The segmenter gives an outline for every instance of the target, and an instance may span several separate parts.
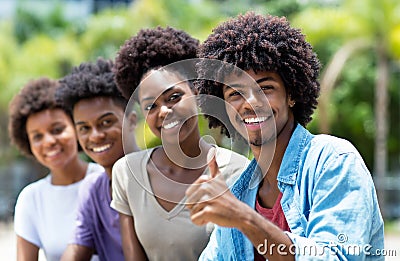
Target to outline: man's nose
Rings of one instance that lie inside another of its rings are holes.
[[[92,128],[92,130],[89,137],[91,141],[97,141],[103,139],[105,137],[105,133],[102,131],[101,131],[97,128]]]
[[[251,110],[255,110],[255,108],[260,108],[264,106],[268,106],[268,103],[266,97],[263,92],[256,90],[252,90],[250,91],[249,91],[245,98],[246,102],[246,104]]]

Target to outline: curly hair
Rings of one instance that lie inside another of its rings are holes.
[[[162,28],[162,26],[150,29],[142,29],[134,36],[127,40],[118,52],[115,62],[114,70],[116,82],[119,89],[125,98],[129,99],[136,89],[145,73],[152,69],[160,68],[169,64],[187,59],[196,58],[197,49],[199,45],[199,41],[193,38],[185,32],[171,27]]]
[[[320,67],[320,63],[310,44],[306,42],[305,37],[299,29],[292,28],[285,17],[266,16],[258,15],[253,12],[249,12],[244,15],[240,15],[223,23],[214,29],[212,34],[200,45],[198,54],[200,58],[217,59],[232,64],[245,71],[252,70],[256,73],[262,71],[272,71],[277,73],[281,76],[288,94],[296,103],[292,110],[296,121],[305,127],[312,118],[311,116],[318,103],[317,99],[319,95],[320,87],[318,79]],[[210,128],[221,127],[221,133],[225,133],[229,138],[229,131],[234,130],[232,126],[224,126],[220,120],[210,115],[210,110],[214,110],[223,111],[218,117],[227,118],[226,111],[222,108],[213,108],[203,101],[200,105],[208,120]],[[200,94],[212,95],[223,99],[222,88],[222,83],[214,82],[207,80],[198,80],[197,85]],[[198,64],[199,79],[207,79],[203,76],[210,74],[210,70],[215,70],[204,61]],[[223,75],[223,71],[217,71],[217,74]]]
[[[95,63],[89,62],[85,62],[73,68],[71,73],[67,75],[60,80],[60,86],[57,90],[55,96],[56,96],[56,100],[72,111],[75,104],[81,100],[100,96],[105,97],[111,97],[116,103],[124,109],[128,102],[119,91],[114,80],[114,74],[112,71],[113,65],[113,61],[108,59],[98,58]]]
[[[46,77],[41,78],[29,81],[11,101],[9,107],[9,119],[8,130],[11,142],[13,144],[20,150],[22,154],[29,156],[33,156],[30,146],[28,135],[26,131],[26,124],[30,115],[49,109],[54,109],[58,108],[63,109],[68,116],[72,119],[70,111],[63,107],[61,103],[57,102],[54,95],[56,90],[59,86],[59,82],[57,80],[53,80]]]

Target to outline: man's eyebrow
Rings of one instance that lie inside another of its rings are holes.
[[[237,89],[242,88],[248,85],[241,83],[232,83],[228,85],[225,85],[226,88],[232,88]],[[259,84],[266,81],[275,81],[277,80],[273,77],[271,76],[267,76],[262,78],[261,78],[257,80],[256,81],[257,84]]]
[[[107,112],[105,113],[98,118],[97,120],[100,120],[105,117],[112,115],[114,115],[114,113],[112,112]],[[83,121],[78,121],[80,122],[76,122],[75,125],[81,125],[86,123]]]
[[[234,84],[226,85],[225,86],[226,88],[235,89],[242,88],[246,85],[239,83],[232,83]]]
[[[256,83],[260,83],[266,81],[276,81],[276,79],[275,78],[271,76],[268,76],[257,80]]]

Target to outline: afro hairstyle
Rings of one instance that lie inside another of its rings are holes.
[[[311,116],[318,103],[317,99],[320,91],[320,85],[318,79],[320,67],[320,63],[310,44],[306,42],[305,37],[300,30],[292,27],[285,17],[268,16],[258,15],[253,12],[249,12],[231,19],[217,26],[205,41],[200,45],[198,54],[200,58],[216,59],[234,65],[244,71],[252,70],[256,73],[262,71],[272,71],[278,73],[283,81],[288,95],[295,101],[295,105],[292,109],[295,119],[298,123],[304,126],[311,120]],[[195,82],[200,94],[216,96],[223,99],[222,87],[224,84],[207,80],[205,76],[215,72],[209,71],[216,69],[206,65],[207,61],[199,62],[197,68],[200,80]],[[216,128],[221,127],[221,132],[228,136],[235,136],[233,126],[224,126],[218,118],[223,119],[227,118],[226,112],[221,103],[217,109],[205,100],[199,104],[208,119],[210,128]],[[222,69],[216,72],[222,80],[224,73]],[[212,112],[220,112],[216,117],[210,116]]]
[[[112,70],[113,66],[113,61],[109,59],[98,58],[96,62],[85,62],[73,68],[71,73],[67,75],[60,80],[60,86],[57,90],[55,95],[58,102],[62,103],[67,108],[72,111],[76,103],[83,99],[88,99],[96,97],[110,97],[124,110],[128,102],[122,95],[117,88]]]
[[[132,94],[134,93],[144,74],[153,69],[157,69],[175,62],[181,61],[187,59],[196,58],[197,49],[199,45],[199,41],[193,38],[185,32],[171,27],[162,28],[162,26],[150,29],[142,29],[134,36],[127,40],[118,52],[115,62],[114,70],[116,82],[119,89],[125,98],[129,99]]]
[[[21,153],[27,156],[33,156],[30,146],[28,135],[26,131],[26,124],[30,115],[49,109],[63,109],[68,116],[72,119],[70,111],[64,108],[62,104],[56,101],[55,96],[55,90],[59,87],[59,83],[57,80],[53,80],[46,77],[41,78],[29,81],[11,101],[9,107],[9,119],[8,130],[12,145],[13,143],[21,152]]]

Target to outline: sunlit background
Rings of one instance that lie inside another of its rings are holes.
[[[68,73],[73,66],[85,61],[94,61],[97,57],[114,58],[120,46],[141,28],[167,25],[185,30],[202,42],[215,26],[229,17],[251,10],[261,13],[287,16],[292,25],[301,28],[314,48],[322,63],[320,104],[308,128],[312,133],[327,133],[348,139],[358,148],[373,176],[378,192],[379,200],[387,226],[386,233],[400,233],[400,103],[400,1],[396,0],[229,0],[101,0],[0,0],[0,220],[11,222],[16,198],[21,189],[27,184],[47,174],[46,170],[33,161],[23,157],[9,143],[7,132],[7,108],[10,100],[28,80],[42,76],[58,79]],[[140,146],[152,146],[160,142],[145,131],[138,135],[146,135],[148,143]],[[201,127],[205,133],[207,125],[202,123]]]

